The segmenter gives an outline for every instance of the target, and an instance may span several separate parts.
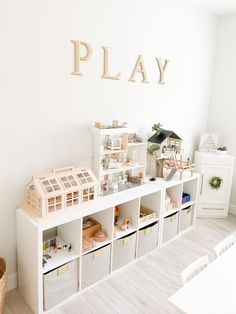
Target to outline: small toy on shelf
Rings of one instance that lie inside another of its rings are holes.
[[[85,252],[91,249],[96,246],[96,242],[102,242],[106,240],[107,239],[107,235],[105,231],[104,229],[103,231],[101,224],[93,218],[91,217],[85,217],[83,220],[83,236],[82,251]]]
[[[191,198],[190,194],[186,193],[182,193],[182,204],[183,204],[190,201],[191,199]]]
[[[146,222],[147,221],[151,219],[153,219],[157,217],[157,213],[153,210],[145,207],[141,205],[140,208],[139,219],[140,223]]]
[[[93,237],[96,242],[102,242],[106,240],[107,238],[106,232],[104,230],[100,230],[96,232],[95,233]]]
[[[141,184],[145,183],[144,182],[144,175],[141,171],[138,175],[139,176],[128,176],[128,181],[132,183]]]
[[[81,204],[96,198],[98,194],[98,181],[92,171],[88,168],[83,168],[65,167],[67,168],[55,169],[50,173],[34,176],[31,183],[26,187],[24,203],[22,207],[37,216],[44,217],[52,213],[69,208],[70,207]]]
[[[113,120],[111,125],[105,125],[100,122],[95,122],[95,127],[99,129],[106,129],[121,128],[126,128],[128,123],[126,122],[119,123],[119,121],[117,120]]]
[[[93,237],[94,233],[101,230],[101,224],[94,219],[90,217],[87,217],[83,219],[83,238],[89,238]]]
[[[114,226],[116,226],[118,222],[119,212],[119,208],[120,207],[116,206],[114,208]]]
[[[85,252],[91,249],[92,249],[93,245],[93,243],[92,238],[84,238],[83,236],[82,247],[82,252]]]
[[[129,218],[125,218],[127,219],[124,219],[122,223],[118,226],[121,231],[125,231],[131,228],[131,223]]]
[[[180,174],[180,180],[182,180],[182,176],[184,171],[189,171],[191,174],[192,177],[194,169],[194,164],[189,161],[189,158],[187,161],[183,161],[182,159],[182,155],[180,155],[180,159],[177,159],[176,155],[172,155],[168,157],[165,157],[163,167],[167,169],[176,169]]]
[[[177,204],[174,200],[173,202],[168,192],[166,192],[165,199],[165,211],[167,211],[172,209],[177,208]]]
[[[112,150],[121,150],[122,144],[122,140],[121,138],[116,136],[116,137],[107,136],[106,139],[106,148]]]

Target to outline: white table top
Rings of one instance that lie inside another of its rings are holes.
[[[188,314],[236,314],[236,245],[234,245],[214,261],[206,268],[169,298],[169,301],[175,305],[179,309]]]

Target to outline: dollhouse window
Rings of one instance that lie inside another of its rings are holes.
[[[77,191],[75,192],[67,193],[66,196],[66,206],[68,207],[79,204],[79,192]]]
[[[54,211],[62,209],[62,196],[55,196],[57,197],[52,197],[48,198],[47,202],[48,212],[49,213],[54,212]]]
[[[54,179],[41,180],[41,183],[43,188],[46,193],[50,193],[59,191],[61,189],[59,185],[59,184],[56,179],[52,178]]]
[[[69,176],[64,176],[60,177],[61,182],[64,188],[66,189],[78,186],[78,185],[74,176],[72,175],[67,175]]]
[[[77,174],[77,176],[81,185],[84,185],[88,183],[92,183],[94,181],[92,177],[91,176],[88,171],[81,171],[81,172]]]
[[[95,189],[92,187],[93,188],[84,189],[83,192],[83,202],[86,202],[90,200],[93,200],[94,198]]]

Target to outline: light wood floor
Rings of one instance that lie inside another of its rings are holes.
[[[147,314],[160,314],[171,313],[173,309],[172,305],[168,302],[168,298],[181,286],[180,273],[186,266],[201,256],[207,254],[212,261],[214,257],[212,249],[215,245],[229,234],[236,231],[236,216],[231,215],[226,219],[197,219],[197,223],[195,228],[181,237],[166,246],[159,251],[155,251],[145,257],[113,274],[106,280],[88,290],[72,301],[59,309],[54,311],[53,314],[111,314],[115,313],[128,314],[144,313]],[[21,297],[17,289],[7,292],[5,314],[32,314],[32,312]]]

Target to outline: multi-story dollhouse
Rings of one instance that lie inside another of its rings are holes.
[[[44,217],[49,214],[52,213],[69,208],[75,205],[82,204],[91,200],[95,199],[98,194],[98,181],[92,171],[88,168],[81,168],[67,167],[69,168],[58,169],[54,170],[50,173],[39,175],[33,177],[31,183],[26,186],[25,197],[23,206],[34,214],[40,217]]]

